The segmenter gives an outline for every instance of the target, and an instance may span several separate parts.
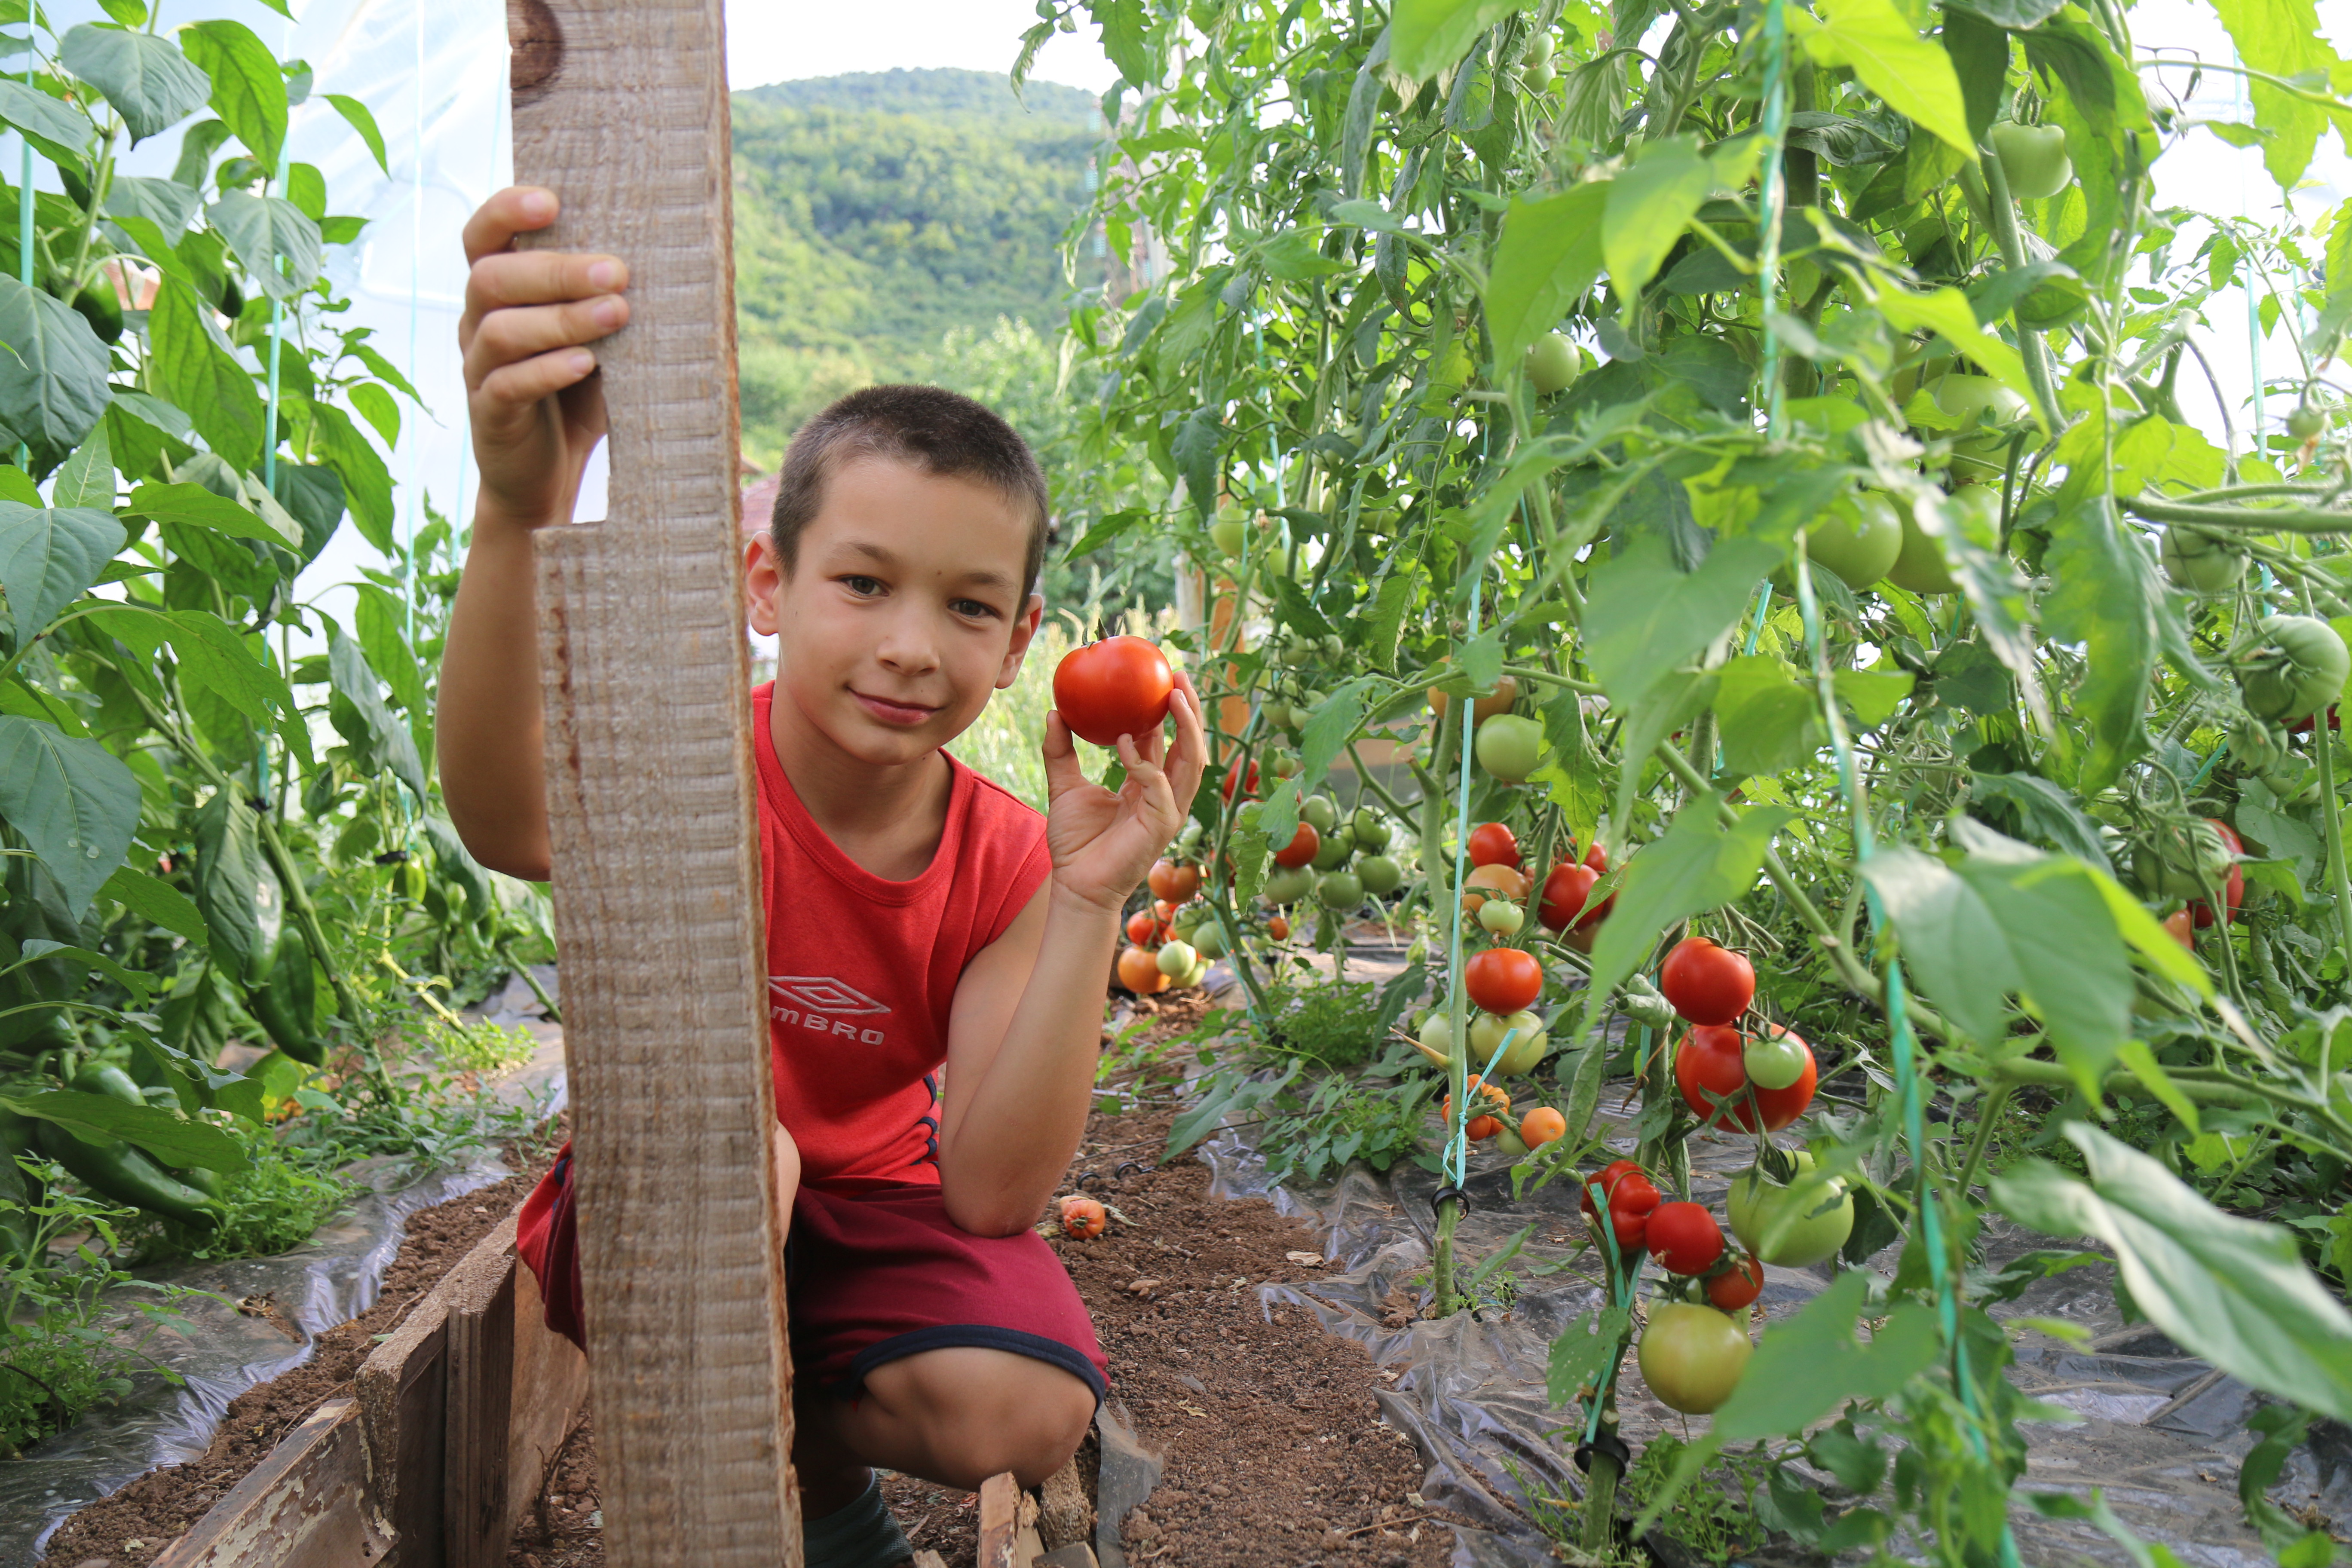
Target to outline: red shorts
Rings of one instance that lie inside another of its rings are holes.
[[[874,1367],[908,1355],[951,1346],[999,1349],[1045,1361],[1084,1381],[1099,1401],[1108,1389],[1108,1366],[1084,1304],[1053,1249],[1034,1230],[990,1238],[964,1231],[948,1218],[938,1184],[846,1178],[821,1191],[804,1185],[798,1192],[786,1254],[789,1321],[795,1376],[806,1386],[854,1400]],[[547,1325],[585,1347],[569,1144],[518,1215],[517,1251],[541,1282]]]

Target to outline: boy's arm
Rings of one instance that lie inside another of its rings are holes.
[[[1200,780],[1207,754],[1199,698],[1181,674],[1171,708],[1177,732],[1171,747],[1155,732],[1139,751],[1128,737],[1118,746],[1129,776],[1116,795],[1083,778],[1067,728],[1050,716],[1045,751],[1051,802],[1046,832],[1054,871],[1003,934],[966,966],[951,1011],[939,1159],[946,1212],[959,1226],[979,1235],[1009,1235],[1033,1225],[1065,1173],[1082,1136],[1093,1093],[1108,977],[1119,938],[1124,901],[1180,827]]]
[[[512,249],[515,234],[546,227],[559,208],[552,192],[515,186],[494,195],[467,222],[464,237],[470,270],[459,333],[479,485],[472,540],[448,628],[436,704],[436,752],[446,804],[463,840],[482,864],[527,879],[545,879],[549,863],[535,628],[532,529],[569,521],[586,459],[605,430],[604,407],[590,343],[608,335],[626,321],[625,267],[614,257]]]

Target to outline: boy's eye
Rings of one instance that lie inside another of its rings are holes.
[[[952,601],[951,606],[958,614],[977,618],[993,617],[996,613],[993,607],[979,601],[969,599]]]
[[[860,574],[849,574],[839,580],[853,593],[861,596],[869,596],[882,592],[882,585],[877,579]]]

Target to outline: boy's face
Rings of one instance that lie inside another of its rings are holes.
[[[976,478],[938,477],[897,460],[863,458],[836,468],[826,482],[819,511],[800,536],[796,565],[785,571],[765,530],[747,546],[747,590],[753,629],[779,637],[777,690],[807,723],[850,757],[876,766],[911,763],[944,745],[975,721],[992,690],[1013,684],[1040,619],[1043,601],[1027,594],[1024,577],[1030,522],[1015,501]]]

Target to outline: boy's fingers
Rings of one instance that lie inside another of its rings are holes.
[[[1070,731],[1056,710],[1049,710],[1042,751],[1050,797],[1085,782],[1082,769],[1077,761]]]
[[[604,338],[626,322],[629,302],[615,295],[572,303],[500,310],[485,318],[465,348],[463,372],[467,386],[477,387],[498,368],[558,349],[586,344]]]
[[[464,313],[460,322],[461,342],[494,312],[517,306],[556,304],[616,293],[628,285],[628,268],[615,257],[593,253],[533,251],[490,255],[474,264],[468,273]]]
[[[587,378],[596,368],[595,355],[584,349],[572,348],[542,354],[499,368],[485,377],[475,390],[481,396],[497,403],[526,408]]]
[[[561,204],[552,191],[535,185],[509,186],[492,195],[470,216],[462,232],[465,252],[469,265],[487,255],[508,249],[515,235],[542,228],[554,220]]]
[[[1207,750],[1202,709],[1199,695],[1189,677],[1180,672],[1176,678],[1181,699],[1171,705],[1176,719],[1176,734],[1168,757],[1173,776],[1172,786],[1180,808],[1188,807],[1205,772]]]

